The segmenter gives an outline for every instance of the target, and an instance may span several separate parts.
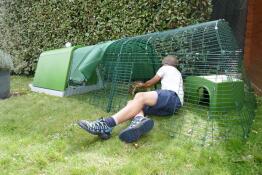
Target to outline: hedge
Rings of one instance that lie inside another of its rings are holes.
[[[14,59],[15,73],[20,74],[32,74],[35,70],[38,58],[42,51],[57,48],[63,47],[66,42],[70,42],[74,45],[89,45],[108,40],[113,40],[128,36],[132,36],[184,26],[195,23],[206,21],[210,17],[211,9],[211,0],[135,0],[131,1],[127,0],[56,0],[30,0],[24,1],[2,0],[0,4],[0,48],[11,54]]]

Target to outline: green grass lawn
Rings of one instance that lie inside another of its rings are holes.
[[[262,170],[262,110],[261,99],[254,124],[249,138],[246,142],[236,141],[220,142],[211,146],[201,146],[198,139],[194,137],[189,137],[175,136],[170,133],[170,128],[174,127],[174,117],[179,117],[190,118],[193,114],[188,111],[178,114],[180,115],[165,118],[157,117],[152,117],[155,121],[155,127],[151,132],[143,137],[135,144],[125,144],[118,139],[118,133],[128,124],[122,124],[114,129],[112,138],[106,141],[103,141],[87,133],[79,128],[75,123],[78,119],[96,119],[97,117],[110,115],[98,108],[89,104],[87,99],[88,95],[63,98],[55,97],[42,94],[33,93],[28,90],[28,83],[31,82],[31,78],[19,77],[12,77],[12,92],[14,96],[6,100],[0,101],[0,174],[96,174],[190,174],[261,174]]]

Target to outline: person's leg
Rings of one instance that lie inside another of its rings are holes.
[[[142,109],[138,114],[137,113],[135,117],[144,117],[144,111]]]
[[[136,118],[141,118],[145,116],[144,111],[142,109],[139,113],[134,116],[133,120]],[[127,104],[128,104],[133,100],[131,100],[129,101],[128,102]]]
[[[144,111],[142,110],[134,117],[139,116],[144,116]],[[134,100],[131,100],[127,102],[127,105],[132,101]],[[135,97],[134,96],[134,98],[135,98]]]
[[[136,94],[134,99],[128,102],[128,104],[122,109],[111,117],[109,117],[105,119],[100,119],[96,121],[91,122],[84,120],[80,120],[78,123],[79,126],[88,132],[92,134],[101,136],[103,139],[103,135],[108,136],[110,136],[113,127],[120,123],[121,123],[135,117],[138,114],[142,114],[144,105],[152,106],[156,104],[158,95],[156,91],[152,91],[150,92],[144,92],[138,93]],[[108,138],[110,137],[106,137],[104,138]]]
[[[144,117],[144,109],[145,105],[148,106],[150,105],[151,106],[155,105],[157,102],[158,96],[157,92],[156,95],[155,101],[153,104],[149,104],[149,105],[145,103],[142,108],[134,117],[130,116],[133,119],[128,127],[120,132],[119,137],[119,139],[125,142],[130,143],[136,141],[144,134],[148,132],[153,128],[154,124],[153,120],[146,117]],[[140,98],[139,95],[140,94],[136,95],[133,101]],[[130,101],[128,104],[129,104],[132,102]]]
[[[111,117],[115,119],[116,124],[119,124],[128,120],[134,117],[139,114],[144,114],[141,112],[143,112],[142,110],[144,106],[144,105],[153,106],[156,104],[158,96],[156,91],[152,91],[148,92],[141,92],[136,94],[133,100],[128,103],[125,107]]]
[[[154,125],[154,121],[151,119],[144,116],[144,112],[142,109],[132,120],[129,126],[125,129],[121,131],[119,135],[119,139],[125,142],[130,143],[136,141],[144,134],[148,132],[152,129]]]
[[[147,106],[149,105],[144,106],[143,111],[135,116],[129,127],[125,129],[119,134],[119,138],[123,141],[128,143],[136,141],[144,134],[148,132],[153,128],[154,124],[153,120],[143,116],[144,114],[149,115],[159,115],[163,116],[168,115],[172,115],[179,105],[177,101],[181,102],[175,92],[171,92],[166,90],[158,90],[157,92],[158,96],[157,99],[157,103],[153,106]]]

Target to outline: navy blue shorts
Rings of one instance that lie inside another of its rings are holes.
[[[181,107],[181,103],[179,98],[175,92],[168,90],[157,90],[158,97],[157,102],[154,106],[144,106],[143,111],[145,115],[156,115],[163,116],[172,115]]]

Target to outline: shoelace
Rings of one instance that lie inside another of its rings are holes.
[[[91,124],[91,128],[97,132],[108,132],[110,129],[105,122],[103,118],[97,120]]]
[[[138,124],[143,120],[143,117],[139,118],[134,118],[131,122],[130,127],[134,127]]]

